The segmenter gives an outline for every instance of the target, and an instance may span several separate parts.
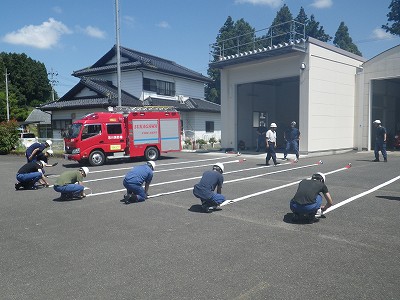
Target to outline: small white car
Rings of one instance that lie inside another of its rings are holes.
[[[20,133],[20,144],[27,148],[34,143],[38,141],[38,139],[35,135],[34,133]]]

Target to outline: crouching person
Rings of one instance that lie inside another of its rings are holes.
[[[15,189],[18,190],[21,188],[26,189],[37,189],[36,182],[41,181],[45,186],[49,186],[48,182],[42,172],[44,165],[44,161],[33,161],[27,163],[20,168],[17,173],[16,176],[18,183],[15,184]]]
[[[325,183],[325,175],[319,172],[312,175],[311,179],[305,179],[300,182],[296,194],[290,202],[290,208],[294,214],[293,219],[294,222],[301,221],[305,221],[312,222],[316,220],[316,217],[322,216],[323,212],[327,210],[333,203],[331,196]],[[322,206],[322,197],[320,193],[322,193],[327,201],[326,205]]]
[[[127,193],[124,197],[125,204],[129,204],[135,202],[141,202],[145,201],[148,197],[148,192],[153,176],[153,172],[155,169],[155,162],[149,160],[146,164],[134,167],[127,173],[123,181],[123,186],[127,189]],[[145,183],[145,187],[143,189],[143,183]]]
[[[222,174],[224,171],[224,165],[221,163],[216,163],[212,170],[204,172],[201,179],[199,183],[194,186],[193,193],[196,197],[200,199],[202,203],[202,208],[204,212],[209,213],[211,209],[214,210],[220,210],[220,204],[225,201],[225,196],[221,194],[224,179]],[[218,191],[214,192],[216,187]]]
[[[53,187],[55,191],[61,193],[61,200],[76,199],[81,199],[86,197],[84,192],[83,178],[89,174],[89,169],[86,167],[82,167],[77,170],[73,171],[66,171],[61,174],[57,179]]]

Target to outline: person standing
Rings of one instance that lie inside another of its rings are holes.
[[[38,160],[37,156],[41,154],[44,150],[52,145],[52,141],[50,140],[46,140],[45,143],[39,143],[37,142],[28,147],[25,153],[26,159],[27,157],[27,162],[36,161]]]
[[[33,161],[27,163],[20,168],[17,173],[16,176],[18,183],[15,184],[15,189],[18,190],[21,188],[26,189],[37,189],[36,183],[41,180],[47,188],[49,185],[45,177],[42,172],[44,166],[44,162],[40,161]]]
[[[86,167],[82,167],[77,170],[73,171],[66,171],[61,174],[57,179],[54,185],[53,189],[57,192],[61,193],[61,199],[64,200],[75,198],[81,199],[86,197],[84,192],[83,178],[89,174],[89,169]]]
[[[375,158],[374,162],[379,162],[379,152],[380,150],[384,159],[384,162],[387,162],[387,156],[386,147],[387,135],[386,128],[381,125],[381,121],[380,120],[376,120],[372,123],[375,125],[376,129],[376,137],[374,150]]]
[[[272,157],[275,166],[279,164],[276,159],[276,154],[275,150],[276,146],[276,130],[277,126],[276,123],[271,123],[270,125],[270,129],[267,131],[266,136],[266,144],[267,152],[266,161],[266,165],[269,165],[269,162]]]
[[[284,138],[286,142],[286,147],[284,151],[284,160],[287,160],[287,155],[291,148],[293,148],[294,153],[295,151],[296,158],[294,162],[297,162],[299,158],[299,145],[300,133],[299,129],[296,128],[296,123],[297,122],[293,121],[291,123],[291,127],[287,130],[284,133]]]
[[[225,196],[221,194],[224,177],[223,179],[224,165],[221,163],[216,163],[211,170],[204,172],[201,179],[199,183],[194,186],[193,191],[194,196],[200,199],[202,204],[202,208],[204,212],[209,213],[211,209],[216,210],[220,210],[220,204],[225,201]],[[217,191],[215,192],[216,187]]]
[[[145,201],[148,197],[148,192],[151,182],[153,178],[153,173],[155,169],[155,162],[149,160],[146,164],[134,167],[127,173],[123,181],[123,186],[127,189],[127,193],[124,197],[125,204],[129,204],[135,202],[141,202]],[[143,189],[143,182],[146,185]]]
[[[290,210],[294,213],[293,217],[293,221],[298,221],[304,218],[309,221],[314,221],[319,209],[321,208],[320,215],[330,207],[333,203],[331,196],[325,183],[325,174],[319,172],[312,175],[311,179],[305,179],[300,182],[296,193],[293,198],[290,202]],[[326,205],[322,206],[322,197],[320,193],[322,193],[327,201]]]
[[[257,134],[257,145],[256,152],[258,152],[265,148],[266,140],[266,134],[267,130],[264,123],[261,123],[259,127],[258,127],[256,132]]]

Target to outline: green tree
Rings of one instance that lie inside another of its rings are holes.
[[[301,7],[299,13],[295,19],[296,23],[296,34],[298,35],[304,32],[305,32],[305,36],[310,37],[312,37],[321,41],[326,42],[330,41],[332,38],[330,35],[326,34],[323,28],[323,26],[320,26],[320,23],[316,21],[314,15],[311,15],[310,19],[308,19],[303,7]]]
[[[224,24],[220,29],[212,50],[213,61],[218,61],[221,56],[225,56],[232,55],[254,49],[255,29],[247,22],[243,18],[235,22],[234,22],[229,15]],[[207,74],[214,82],[205,86],[205,95],[207,100],[216,103],[220,104],[220,73],[219,69],[208,68]]]
[[[310,37],[312,37],[321,41],[326,42],[330,41],[332,38],[330,35],[325,33],[323,26],[318,25],[320,24],[320,23],[316,21],[314,15],[311,15],[310,19],[306,24],[306,35]]]
[[[8,154],[14,147],[17,143],[18,139],[18,133],[17,129],[18,127],[18,123],[14,120],[12,120],[8,122],[1,122],[0,125],[0,154]]]
[[[30,58],[25,54],[8,53],[2,52],[0,54],[0,70],[4,75],[6,68],[8,75],[8,87],[10,103],[10,116],[20,121],[25,120],[28,115],[28,113],[32,108],[50,100],[51,96],[51,86],[49,82],[44,64]],[[5,94],[5,82],[0,80],[0,91],[4,91],[4,94],[0,94],[0,100],[2,101],[6,99]],[[0,120],[6,120],[5,116],[6,116],[0,108]]]
[[[266,40],[267,44],[263,41],[263,46],[276,45],[280,43],[291,41],[289,40],[295,37],[291,36],[296,29],[293,26],[293,16],[288,6],[285,3],[277,13],[268,31],[267,35],[263,37],[263,39],[268,38],[272,39],[270,41]]]
[[[358,50],[357,46],[353,43],[352,39],[349,34],[348,29],[344,22],[341,22],[337,31],[335,34],[335,37],[333,41],[333,44],[337,47],[342,49],[360,56],[362,56],[362,53]]]
[[[391,24],[387,23],[385,24],[387,25],[382,25],[382,27],[386,32],[390,32],[391,34],[400,36],[400,0],[392,0],[388,8],[390,9],[389,13],[387,14],[388,20],[389,22],[393,22]]]

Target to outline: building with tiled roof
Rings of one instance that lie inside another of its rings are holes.
[[[172,61],[120,46],[121,88],[121,105],[134,107],[141,106],[173,106],[180,112],[184,138],[201,139],[207,140],[212,137],[220,140],[220,105],[204,100],[204,86],[212,81],[209,78],[199,73],[182,66]],[[78,83],[62,97],[56,101],[44,104],[40,109],[52,113],[53,138],[61,138],[61,131],[76,120],[89,113],[97,111],[106,111],[110,107],[118,107],[117,68],[116,47],[114,46],[104,55],[90,67],[75,71],[72,75],[81,79]]]

